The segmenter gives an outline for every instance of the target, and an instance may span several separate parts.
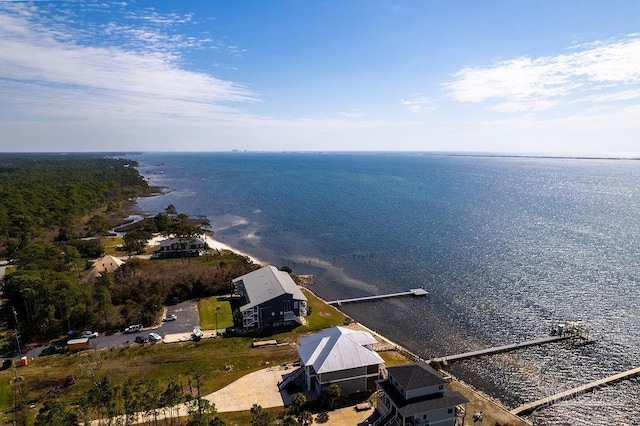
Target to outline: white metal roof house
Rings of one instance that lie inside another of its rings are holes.
[[[257,270],[244,275],[233,280],[235,291],[244,301],[240,309],[243,316],[243,327],[245,331],[288,325],[294,323],[303,324],[307,314],[307,299],[287,272],[279,271],[275,266],[266,266]]]
[[[384,376],[384,361],[373,349],[373,344],[377,342],[369,332],[353,330],[343,327],[333,327],[304,338],[300,339],[298,352],[304,373],[304,385],[306,391],[314,391],[319,394],[323,388],[333,383],[338,384],[344,393],[353,393],[363,391],[372,391],[376,389],[376,381]]]
[[[424,361],[416,362],[387,368],[387,378],[377,382],[378,388],[378,398],[377,409],[382,417],[377,424],[382,425],[443,426],[454,426],[456,422],[456,407],[470,402],[461,393],[448,390],[446,382],[439,373]]]

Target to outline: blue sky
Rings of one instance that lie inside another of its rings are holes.
[[[0,1],[0,151],[156,151],[285,150],[450,151],[604,155],[640,152],[640,1],[455,1],[433,0],[409,1],[356,0],[316,1],[42,1]]]

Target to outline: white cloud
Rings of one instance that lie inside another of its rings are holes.
[[[361,110],[351,109],[353,110],[344,111],[340,113],[340,115],[348,119],[357,119],[361,118],[365,115],[364,112],[360,111]]]
[[[73,31],[60,24],[53,25],[33,10],[13,5],[8,14],[0,12],[0,79],[3,95],[0,99],[0,110],[4,115],[21,113],[33,119],[40,117],[55,117],[83,119],[87,116],[126,119],[161,117],[179,117],[188,119],[219,120],[237,119],[246,115],[228,105],[232,103],[252,103],[258,101],[258,95],[240,83],[219,79],[207,74],[185,70],[180,67],[179,56],[174,49],[164,47],[172,42],[166,34],[142,29],[107,27],[119,32],[119,36],[142,41],[157,48],[130,50],[111,45],[102,46],[82,45],[74,41]],[[173,40],[174,46],[184,46],[195,42],[180,38]],[[153,15],[154,19],[161,20],[158,16]]]
[[[640,37],[630,36],[625,39],[587,44],[575,47],[572,53],[537,58],[523,57],[500,62],[488,67],[465,68],[456,73],[454,80],[444,85],[450,97],[458,102],[475,103],[498,101],[492,108],[501,111],[532,111],[546,109],[558,105],[558,99],[567,100],[571,98],[590,102],[612,100],[628,92],[630,88],[637,90],[640,79]],[[592,96],[601,93],[600,97]]]
[[[409,99],[402,99],[402,105],[406,106],[409,111],[413,113],[426,113],[432,111],[437,108],[437,107],[433,101],[426,97],[418,96],[414,96]]]

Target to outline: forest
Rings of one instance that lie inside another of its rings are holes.
[[[184,299],[212,295],[224,291],[232,279],[256,267],[247,259],[225,259],[218,257],[192,260],[151,261],[130,256],[121,269],[95,277],[89,273],[93,260],[103,255],[105,238],[124,216],[123,205],[133,198],[150,193],[150,188],[136,169],[136,161],[90,154],[59,155],[34,154],[4,155],[0,159],[0,257],[12,260],[12,265],[3,282],[3,318],[10,320],[3,326],[7,329],[17,328],[23,341],[51,339],[73,330],[91,329],[101,331],[115,331],[131,323],[153,324],[169,296]],[[123,256],[144,252],[146,242],[153,234],[174,235],[186,239],[210,231],[207,220],[194,221],[171,207],[128,228],[121,247]]]

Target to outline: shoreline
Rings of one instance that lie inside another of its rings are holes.
[[[486,423],[491,420],[498,424],[502,424],[514,426],[523,426],[532,425],[531,422],[519,416],[512,414],[509,409],[498,400],[494,398],[452,374],[451,372],[444,369],[440,369],[441,373],[454,390],[461,392],[470,400],[467,416],[475,411],[484,412],[486,417],[484,421],[479,424],[480,426],[493,423]],[[373,330],[332,305],[328,305],[327,301],[322,298],[305,286],[303,290],[307,291],[327,305],[332,307],[349,318],[354,321],[346,327],[358,328],[368,332],[383,344],[392,347],[381,351],[389,350],[394,350],[413,362],[419,360],[424,360],[406,348],[383,335]]]
[[[441,369],[449,383],[454,383],[453,387],[464,394],[472,401],[471,395],[475,395],[475,406],[482,407],[476,410],[485,412],[487,420],[494,417],[503,421],[507,421],[509,425],[518,426],[525,426],[533,424],[522,417],[511,414],[508,408],[495,398],[485,393],[471,384],[459,379],[447,370]],[[391,347],[389,350],[396,351],[408,359],[414,361],[421,360],[421,358],[403,346],[370,328],[358,320],[345,313],[334,306],[329,305],[326,300],[319,296],[307,286],[301,286],[307,291],[324,303],[330,306],[349,318],[353,321],[350,326],[359,328],[370,333],[378,340]],[[202,236],[210,249],[230,251],[248,258],[254,263],[258,265],[268,265],[270,262],[264,262],[252,256],[216,239],[209,235]],[[157,243],[157,241],[165,237],[154,237],[154,238],[147,243]]]
[[[472,401],[471,395],[475,395],[476,401],[480,401],[478,405],[482,408],[477,411],[485,411],[488,417],[479,425],[481,426],[490,423],[484,423],[492,417],[501,422],[508,422],[505,424],[516,426],[525,426],[533,424],[522,417],[511,414],[508,408],[498,400],[469,384],[456,377],[451,373],[445,370],[441,370],[450,378],[450,382],[455,384],[456,390],[460,391],[464,390],[465,395]],[[332,307],[353,320],[353,325],[371,333],[374,336],[386,344],[391,346],[408,359],[417,360],[421,358],[401,345],[371,329],[358,320],[355,319],[333,306]],[[210,235],[204,234],[202,237],[210,249],[231,251],[247,258],[257,265],[266,265],[270,264],[218,240]],[[148,212],[143,212],[138,206],[136,198],[132,203],[127,206],[125,213],[149,216]],[[327,301],[320,297],[307,286],[303,287],[308,291],[324,303],[328,305]],[[143,196],[156,196],[161,195],[165,192],[161,191],[150,195]],[[157,245],[157,239],[162,237],[156,237],[148,242],[154,241]],[[493,416],[488,414],[496,411],[497,415]],[[153,188],[163,188],[157,186]]]

